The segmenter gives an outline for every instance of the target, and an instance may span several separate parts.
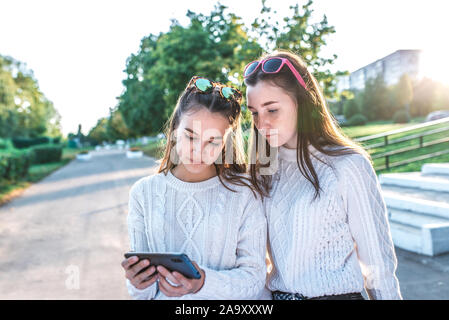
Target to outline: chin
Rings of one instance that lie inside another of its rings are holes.
[[[279,136],[274,136],[272,137],[266,138],[266,139],[271,147],[278,147],[286,143],[283,139],[278,137]]]
[[[184,166],[186,169],[188,171],[195,174],[200,173],[206,168],[210,165],[207,164],[184,164]]]

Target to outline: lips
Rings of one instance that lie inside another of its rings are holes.
[[[189,157],[190,163],[191,164],[197,165],[201,164],[205,164],[206,163],[202,161],[199,163],[194,163],[194,160],[190,158]]]

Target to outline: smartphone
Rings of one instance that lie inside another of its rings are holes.
[[[150,265],[141,270],[139,274],[143,272],[152,266],[156,266],[161,265],[171,272],[176,271],[180,273],[187,278],[192,279],[200,279],[201,277],[200,273],[195,267],[187,255],[183,253],[149,253],[129,252],[124,255],[126,259],[136,255],[139,259],[137,263],[142,260],[147,259],[150,261]],[[150,277],[154,275],[153,273]]]

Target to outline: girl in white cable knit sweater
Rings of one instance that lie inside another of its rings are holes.
[[[343,135],[333,120],[317,82],[300,57],[285,51],[279,51],[248,64],[244,71],[248,106],[253,116],[253,130],[250,138],[251,176],[259,178],[259,187],[268,197],[264,203],[268,223],[269,251],[272,268],[268,278],[267,286],[272,292],[274,299],[289,300],[312,299],[363,299],[361,292],[365,289],[370,299],[402,299],[396,274],[397,261],[388,222],[386,206],[381,194],[381,189],[368,154],[359,146]]]
[[[241,141],[240,114],[241,93],[236,90],[203,78],[193,77],[183,92],[173,113],[166,133],[167,139],[165,154],[157,174],[145,177],[136,182],[130,190],[128,224],[131,250],[137,252],[182,252],[188,255],[200,272],[201,280],[189,279],[176,272],[170,272],[161,266],[151,267],[144,273],[136,275],[149,261],[138,261],[135,257],[122,261],[129,293],[133,299],[255,299],[259,297],[264,287],[266,276],[265,254],[266,250],[266,221],[260,199],[247,174]]]

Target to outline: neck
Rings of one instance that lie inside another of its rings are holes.
[[[297,147],[297,135],[295,132],[294,136],[283,145],[282,146],[288,149],[296,149]]]
[[[214,165],[211,165],[206,168],[200,172],[196,173],[193,173],[186,169],[186,167],[181,163],[172,169],[171,171],[174,176],[179,179],[186,182],[199,182],[207,180],[215,176],[216,176],[216,171]]]

